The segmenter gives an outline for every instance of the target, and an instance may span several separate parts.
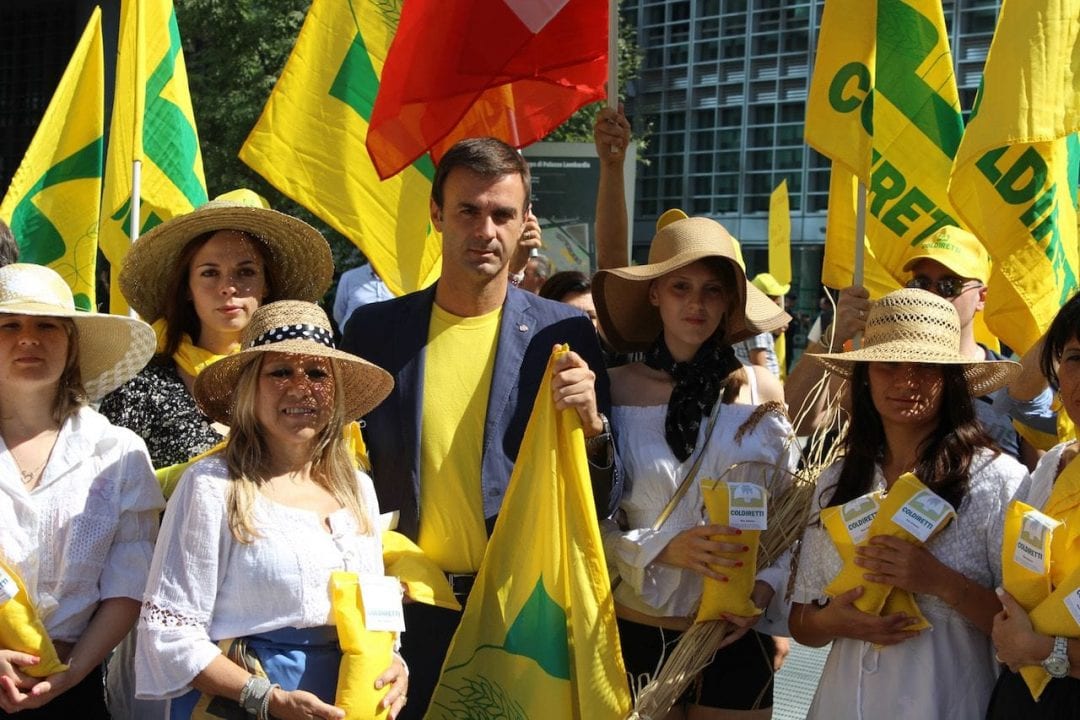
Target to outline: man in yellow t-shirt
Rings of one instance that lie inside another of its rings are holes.
[[[443,273],[435,286],[396,299],[359,308],[347,322],[342,347],[380,365],[396,377],[392,395],[365,418],[364,432],[382,512],[399,511],[398,530],[413,539],[448,573],[461,600],[467,595],[504,496],[529,416],[553,347],[567,342],[572,350],[556,368],[552,383],[557,407],[574,409],[582,419],[597,510],[606,517],[616,509],[623,483],[606,416],[610,406],[607,378],[594,326],[581,311],[519,290],[510,283],[508,267],[522,244],[533,244],[535,228],[525,222],[530,209],[530,173],[526,161],[512,147],[492,138],[461,140],[442,157],[434,179],[430,207],[432,223],[442,234]],[[406,606],[406,626],[402,651],[410,667],[409,702],[400,718],[422,717],[461,613],[412,603]]]

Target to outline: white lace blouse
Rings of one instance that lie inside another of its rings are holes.
[[[97,412],[85,406],[62,424],[53,450],[37,487],[27,493],[14,459],[0,437],[0,550],[24,578],[52,640],[75,642],[81,637],[101,600],[117,597],[141,599],[151,560],[158,515],[164,503],[144,442],[131,431],[113,426]]]
[[[622,531],[614,520],[605,520],[601,526],[607,558],[623,581],[615,590],[615,600],[629,608],[653,616],[689,617],[695,613],[702,594],[702,577],[699,573],[653,561],[679,532],[705,523],[704,499],[699,486],[702,479],[717,478],[732,464],[743,461],[757,461],[794,469],[798,457],[790,422],[773,411],[764,413],[753,429],[740,435],[739,430],[758,408],[753,404],[723,404],[696,479],[660,530],[651,528],[696,459],[696,452],[682,463],[675,456],[665,438],[666,405],[642,406],[614,406],[611,419],[617,431],[618,450],[627,472],[627,486],[620,504],[628,529]],[[760,571],[758,575],[776,590],[786,585],[787,570],[785,562]],[[696,446],[701,448],[709,421],[704,419]]]
[[[880,647],[850,637],[834,640],[808,718],[880,718],[882,708],[890,708],[896,717],[954,718],[975,720],[983,717],[997,673],[990,638],[942,600],[934,596],[917,594],[916,602],[934,628],[894,646]],[[928,550],[942,563],[984,587],[993,588],[1001,584],[1001,549],[1004,511],[1027,477],[1026,469],[1010,456],[982,450],[973,458],[969,486],[955,519],[926,545]],[[824,587],[840,572],[842,565],[837,549],[817,519],[821,497],[830,498],[841,468],[839,462],[822,472],[815,495],[811,523],[804,533],[792,601],[806,603],[825,600]],[[870,490],[884,490],[885,478],[877,467]]]
[[[189,691],[191,681],[221,653],[215,642],[290,627],[300,628],[333,625],[329,588],[330,574],[335,570],[384,575],[377,501],[370,477],[358,471],[357,478],[372,535],[361,535],[355,518],[344,508],[329,515],[330,532],[316,512],[282,505],[257,493],[254,508],[254,524],[259,536],[249,543],[238,543],[229,529],[226,512],[228,473],[224,459],[216,454],[189,467],[168,504],[154,557],[139,624],[135,665],[137,698],[172,698]]]

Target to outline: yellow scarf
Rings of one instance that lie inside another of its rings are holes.
[[[189,335],[185,333],[181,337],[180,344],[172,356],[178,367],[191,376],[197,377],[201,371],[226,355],[216,354],[195,345]],[[157,337],[157,352],[163,352],[165,348],[167,325],[164,319],[158,319],[152,326]],[[237,344],[233,351],[239,350],[239,345]]]

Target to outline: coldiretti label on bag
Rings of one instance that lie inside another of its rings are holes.
[[[841,506],[841,516],[844,527],[853,544],[861,544],[866,540],[869,529],[879,509],[879,494],[869,494],[854,499]]]
[[[1049,553],[1053,530],[1061,523],[1035,509],[1030,509],[1023,514],[1021,528],[1014,547],[1013,560],[1019,565],[1037,574],[1044,574],[1049,572]]]
[[[925,542],[935,533],[937,529],[948,521],[955,513],[951,505],[928,489],[923,489],[908,499],[892,517],[892,521],[909,532],[921,542]]]
[[[728,525],[743,530],[755,530],[764,531],[767,527],[767,494],[764,488],[754,483],[730,483],[726,485],[729,494]]]
[[[15,598],[18,593],[18,587],[13,577],[0,567],[0,606]]]
[[[1080,626],[1080,588],[1076,588],[1063,599],[1064,604],[1078,626]]]

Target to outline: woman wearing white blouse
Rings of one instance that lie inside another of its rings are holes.
[[[169,720],[190,718],[203,696],[218,699],[206,709],[209,717],[230,717],[241,707],[260,718],[343,718],[345,713],[332,705],[340,659],[330,602],[330,573],[335,570],[383,575],[376,496],[369,476],[354,469],[342,438],[344,425],[379,404],[392,387],[392,378],[382,369],[332,347],[330,325],[321,309],[311,303],[283,301],[258,308],[242,337],[243,351],[216,363],[198,376],[193,393],[205,413],[231,427],[226,449],[190,467],[169,502],[155,554],[140,623],[136,655],[136,684],[138,697],[170,699]],[[376,685],[389,688],[382,701],[394,718],[406,702],[407,672],[397,656]],[[262,667],[265,678],[235,661],[236,653],[223,654],[219,643],[237,650],[239,638]]]
[[[97,399],[137,373],[151,357],[155,340],[153,330],[139,320],[77,311],[71,291],[59,274],[41,265],[15,264],[0,268],[0,551],[9,567],[19,574],[67,670],[40,679],[24,673],[42,659],[0,646],[0,718],[19,712],[18,718],[107,718],[100,669],[102,660],[135,623],[150,562],[159,511],[164,503],[143,441],[129,431],[115,427],[86,405],[87,399]]]

